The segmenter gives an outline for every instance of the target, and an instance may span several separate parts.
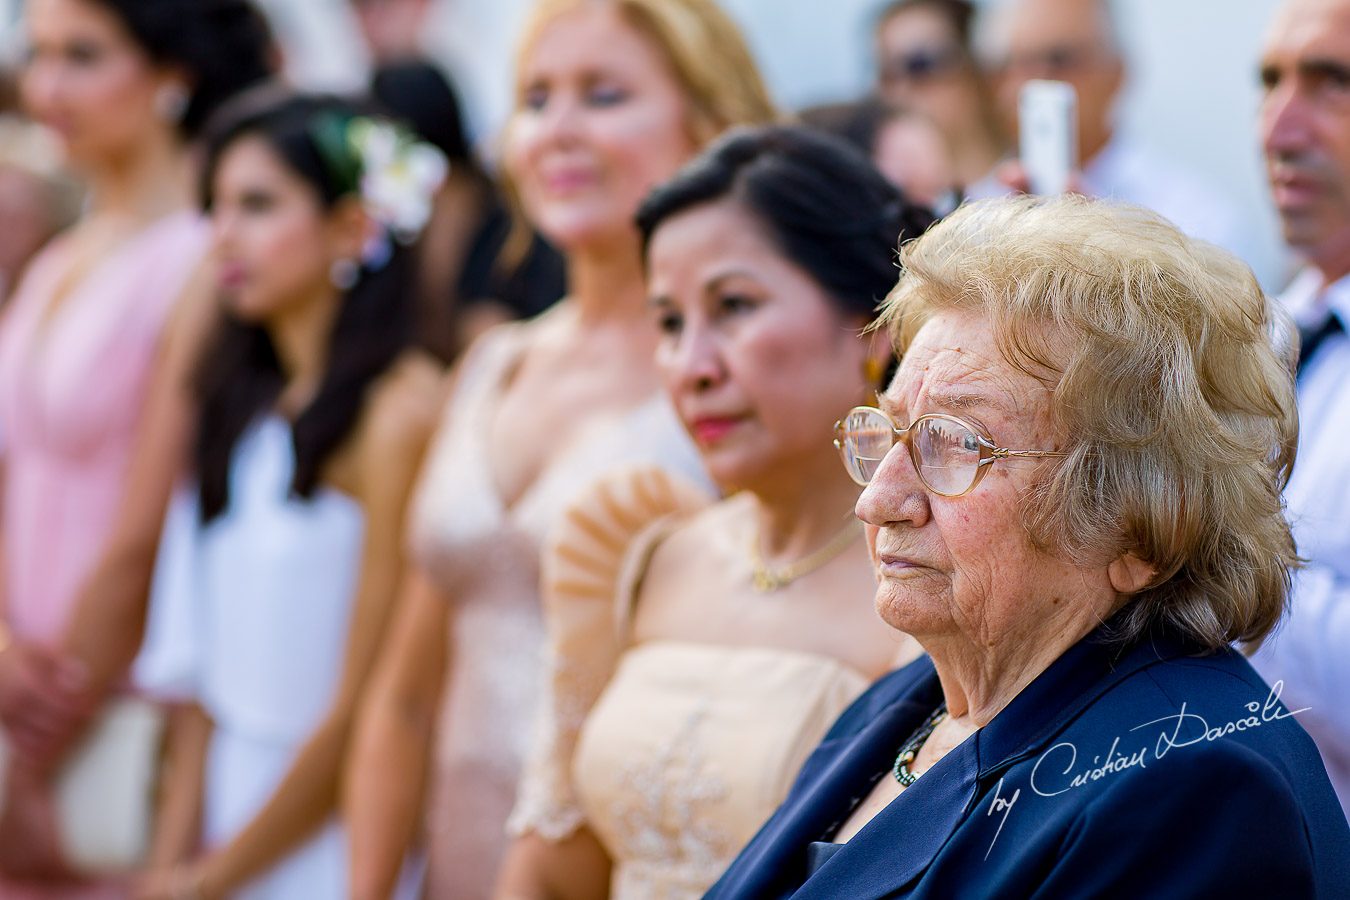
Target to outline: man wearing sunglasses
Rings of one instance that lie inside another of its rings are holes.
[[[991,101],[983,76],[969,51],[974,8],[967,0],[895,0],[880,11],[874,28],[878,78],[876,88],[879,99],[888,106],[909,110],[931,121],[943,135],[951,152],[953,170],[958,186],[973,183],[991,169],[1004,153],[1004,142],[995,126]]]
[[[987,53],[999,121],[1015,138],[1018,130],[1019,95],[1024,85],[1033,79],[1065,82],[1072,86],[1077,97],[1077,157],[1080,167],[1076,188],[1083,194],[1132,202],[1149,207],[1174,222],[1187,234],[1214,242],[1248,259],[1252,258],[1250,237],[1241,226],[1247,218],[1195,174],[1144,148],[1114,127],[1116,102],[1130,75],[1109,0],[1005,0],[995,5],[981,23],[980,48]],[[1007,194],[1009,188],[992,174],[966,191],[972,198]],[[1121,2],[1121,13],[1130,7]]]

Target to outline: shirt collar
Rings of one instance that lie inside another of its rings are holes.
[[[1334,312],[1346,326],[1350,329],[1350,274],[1324,287],[1324,278],[1321,272],[1314,267],[1308,266],[1301,270],[1279,297],[1298,326],[1302,328],[1316,328],[1321,324],[1329,311]]]

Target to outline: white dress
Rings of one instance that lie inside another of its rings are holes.
[[[274,416],[256,422],[237,444],[229,476],[230,506],[207,526],[201,527],[195,484],[178,490],[168,511],[157,563],[145,649],[136,666],[136,681],[151,695],[198,701],[215,723],[207,760],[203,830],[206,847],[218,846],[234,837],[262,808],[328,710],[338,687],[359,575],[365,524],[363,511],[353,498],[321,486],[309,501],[290,495],[294,456],[289,424]],[[232,896],[243,900],[346,899],[348,865],[345,833],[335,818],[282,861]]]

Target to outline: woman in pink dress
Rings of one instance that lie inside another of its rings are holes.
[[[640,199],[728,125],[769,120],[773,111],[749,54],[731,21],[709,0],[546,0],[535,7],[518,58],[516,107],[506,134],[505,163],[528,219],[568,260],[569,296],[535,320],[494,328],[473,344],[463,361],[414,503],[412,548],[417,564],[373,682],[351,754],[346,813],[352,836],[353,897],[385,898],[415,834],[424,794],[429,855],[428,896],[443,900],[489,897],[506,843],[505,831],[537,698],[543,640],[538,564],[541,540],[579,491],[617,465],[649,463],[705,481],[695,451],[662,393],[652,360],[657,338],[648,318],[635,215]]]
[[[62,651],[77,602],[120,536],[154,536],[182,450],[186,421],[172,421],[172,399],[182,386],[165,375],[196,340],[205,319],[189,288],[207,250],[208,230],[194,209],[195,175],[187,144],[216,106],[235,91],[267,75],[270,44],[262,21],[245,0],[206,4],[177,0],[31,0],[26,9],[31,53],[21,86],[29,110],[54,131],[89,184],[90,200],[84,217],[41,252],[18,287],[0,326],[0,554],[0,723],[6,736],[4,811],[0,818],[0,898],[117,896],[115,888],[72,873],[59,842],[49,776],[93,706],[88,688],[94,680],[117,681],[121,672],[106,673],[96,643],[114,636],[91,622],[70,655]],[[146,585],[151,552],[123,558],[107,584]],[[145,598],[129,593],[131,615],[124,657],[134,653]],[[97,596],[111,600],[107,586],[96,585]]]

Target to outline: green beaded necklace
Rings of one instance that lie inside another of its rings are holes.
[[[947,713],[945,699],[939,706],[919,727],[900,749],[893,766],[893,775],[901,785],[907,787],[915,782],[918,776],[908,771],[908,766],[913,763],[921,747]]]

